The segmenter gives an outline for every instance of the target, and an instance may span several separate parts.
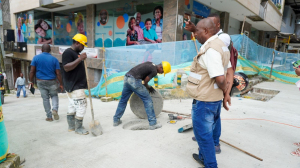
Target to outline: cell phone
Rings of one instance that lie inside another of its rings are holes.
[[[292,62],[293,66],[293,67],[298,68],[300,65],[300,60],[294,62]]]

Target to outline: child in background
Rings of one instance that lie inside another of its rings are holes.
[[[131,17],[128,23],[129,30],[128,28],[127,33],[127,45],[139,45],[140,43],[138,41],[138,35],[136,30],[134,30],[134,26],[136,25],[135,18],[133,17]]]
[[[161,43],[161,42],[160,38],[159,40],[155,31],[156,30],[151,29],[152,25],[152,22],[150,18],[146,19],[145,23],[145,27],[143,31],[145,41],[148,41],[152,43]]]

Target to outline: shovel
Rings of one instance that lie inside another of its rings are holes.
[[[101,135],[103,134],[103,130],[101,126],[99,121],[94,120],[94,114],[92,102],[91,93],[89,83],[89,79],[88,75],[87,66],[86,60],[84,60],[85,70],[86,74],[86,78],[88,87],[89,94],[90,104],[91,108],[92,120],[89,125],[90,125],[90,129],[91,133],[95,136]]]

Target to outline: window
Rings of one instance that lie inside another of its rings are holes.
[[[80,33],[86,35],[86,7],[82,7],[82,8],[75,9],[63,11],[61,11],[54,13],[54,17],[53,30],[54,28],[53,35],[54,45],[72,45],[72,39],[75,34]]]
[[[146,23],[144,23],[147,18],[151,19],[152,26],[154,21],[154,9],[157,9],[157,7],[160,7],[161,15],[159,20],[161,27],[156,27],[158,28],[158,38],[160,38],[163,30],[162,25],[163,19],[161,7],[163,11],[163,2],[155,2],[154,4],[152,0],[144,0],[143,2],[137,1],[134,4],[133,1],[128,0],[124,0],[117,3],[113,2],[112,3],[100,4],[96,6],[95,29],[95,47],[103,47],[102,36],[103,34],[104,38],[104,47],[110,47],[123,46],[127,45],[127,36],[129,29],[129,22],[133,16],[137,26],[138,27],[137,36],[131,38],[136,39],[139,41],[145,38],[141,36]],[[159,28],[161,28],[160,32]]]

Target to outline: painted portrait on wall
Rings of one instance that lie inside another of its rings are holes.
[[[17,19],[17,29],[16,30],[17,42],[25,42],[24,37],[24,35],[22,31],[22,19],[23,18],[19,17]]]
[[[99,16],[100,20],[99,21],[101,25],[106,25],[107,21],[108,23],[109,16],[107,10],[104,9],[100,11]]]
[[[77,28],[78,33],[83,34],[85,34],[84,25],[84,19],[83,15],[79,12],[76,17],[75,20],[75,24]]]
[[[50,25],[49,26],[48,22],[42,19],[39,19],[36,24],[34,28],[35,31],[38,37],[37,45],[38,44],[51,44],[52,42],[52,29]]]

